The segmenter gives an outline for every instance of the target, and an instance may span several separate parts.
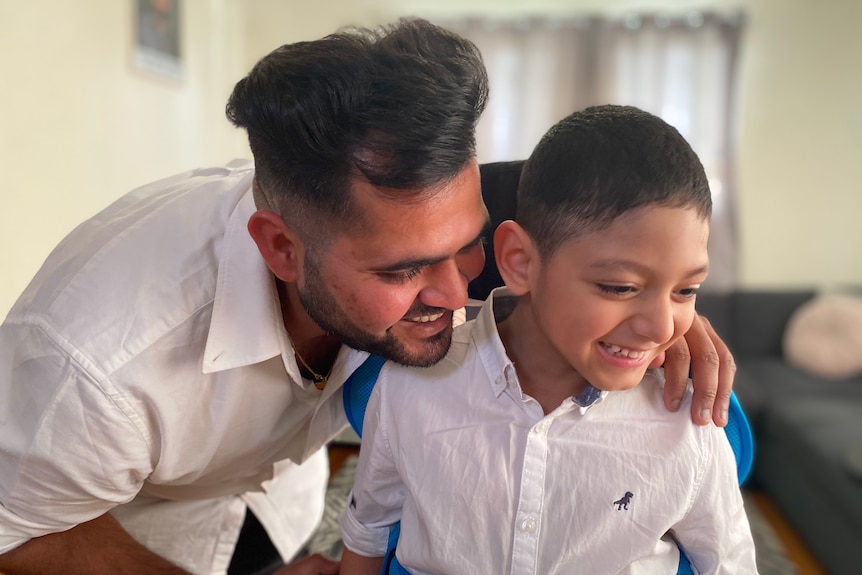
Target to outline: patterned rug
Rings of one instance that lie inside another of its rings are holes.
[[[351,455],[333,478],[327,491],[324,515],[321,525],[308,544],[307,549],[308,553],[318,553],[335,558],[340,557],[343,548],[338,531],[338,517],[344,508],[348,492],[352,486],[357,457]],[[772,528],[760,512],[753,499],[744,493],[746,508],[756,546],[759,575],[798,575],[798,571],[789,559],[779,539]]]

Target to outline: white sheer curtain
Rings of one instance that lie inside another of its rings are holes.
[[[566,19],[521,19],[514,22],[474,18],[440,23],[473,40],[482,51],[489,74],[491,95],[488,108],[477,129],[479,161],[488,162],[526,158],[543,133],[558,120],[576,110],[595,104],[612,103],[638,106],[664,118],[683,134],[698,154],[710,179],[714,205],[710,244],[712,270],[705,289],[715,291],[732,289],[737,283],[736,231],[733,194],[734,99],[737,57],[743,20],[739,15],[692,12],[680,15],[634,14],[619,18],[577,17]]]

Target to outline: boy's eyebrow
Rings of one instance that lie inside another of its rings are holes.
[[[610,269],[628,271],[633,271],[642,274],[648,274],[651,269],[637,261],[630,260],[612,259],[602,260],[593,263],[588,267],[603,270]],[[709,264],[707,263],[691,270],[687,273],[686,278],[704,274],[709,271]]]
[[[405,259],[379,268],[375,268],[374,271],[380,273],[395,272],[408,269],[420,268],[430,266],[442,262],[451,256],[440,256],[442,257],[415,259]],[[485,229],[479,235],[458,250],[458,253],[468,250],[483,242],[486,236]]]

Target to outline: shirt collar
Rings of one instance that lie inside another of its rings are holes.
[[[518,297],[504,286],[493,290],[477,315],[473,332],[479,355],[488,374],[494,394],[498,398],[509,386],[517,387],[518,383],[514,364],[508,357],[497,330],[497,323],[505,319],[513,311]],[[608,393],[589,385],[580,395],[571,398],[572,402],[584,412],[590,407],[602,401]]]
[[[517,387],[517,378],[514,365],[507,355],[497,330],[497,322],[501,321],[511,313],[518,298],[504,286],[493,290],[478,313],[472,331],[473,337],[479,356],[488,375],[495,397],[499,397],[509,386]]]
[[[572,401],[578,406],[585,409],[593,405],[603,399],[607,393],[607,392],[598,389],[589,384],[582,393],[575,397],[572,397]]]
[[[211,373],[258,363],[281,354],[279,329],[282,319],[273,277],[247,230],[247,223],[255,208],[250,187],[241,199],[229,219],[223,241],[212,313],[203,363],[203,374]]]

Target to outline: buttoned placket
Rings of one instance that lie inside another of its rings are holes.
[[[538,557],[539,543],[544,523],[547,464],[550,448],[549,434],[557,418],[574,416],[581,419],[588,408],[579,406],[575,401],[567,400],[549,414],[538,419],[527,434],[516,515],[512,554],[511,575],[538,575]],[[538,409],[538,404],[534,399],[525,397],[525,407]]]
[[[582,417],[593,403],[600,399],[600,393],[594,390],[578,398],[570,398],[550,413],[538,419],[527,434],[516,514],[512,553],[511,575],[537,575],[539,542],[544,521],[544,507],[547,464],[550,447],[549,433],[556,419],[576,411],[576,417]],[[534,414],[541,409],[535,399],[522,395],[514,367],[510,363],[504,370],[503,378],[511,391],[514,386],[518,389],[526,412]]]
[[[554,413],[543,418],[535,424],[527,435],[524,457],[524,462],[521,474],[520,490],[516,516],[512,558],[512,575],[529,574],[536,574],[540,534],[543,522],[545,481],[548,447],[548,435]]]

